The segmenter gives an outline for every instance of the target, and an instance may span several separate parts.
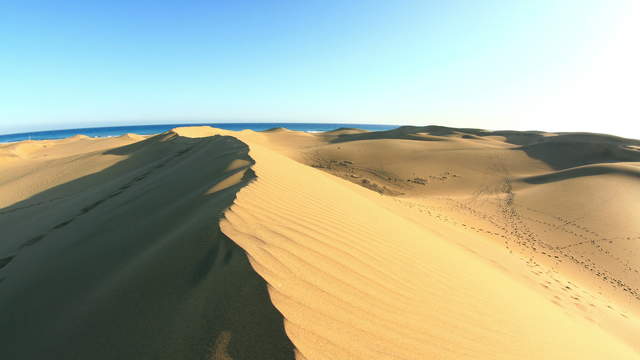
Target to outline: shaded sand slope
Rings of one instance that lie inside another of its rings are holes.
[[[14,195],[25,183],[7,175],[0,191],[4,206],[0,211],[2,238],[0,242],[0,335],[0,359],[293,359],[293,348],[283,329],[282,318],[271,304],[264,283],[252,269],[243,250],[220,232],[217,220],[233,201],[238,190],[253,178],[247,146],[233,137],[221,136],[192,139],[170,132],[138,142],[110,140],[111,148],[82,154],[72,153],[65,157],[63,149],[52,149],[59,154],[45,167],[33,167],[20,175],[33,185],[22,192],[22,197]],[[56,171],[69,168],[68,180],[39,181]],[[93,163],[102,164],[85,174],[72,172],[72,168],[85,169]],[[23,159],[23,169],[37,159]]]
[[[272,301],[284,316],[286,331],[296,348],[298,358],[315,359],[448,359],[579,358],[583,359],[638,358],[638,354],[598,327],[581,318],[571,317],[539,294],[468,252],[376,202],[354,185],[298,163],[251,141],[251,135],[238,134],[250,147],[257,179],[239,192],[234,205],[226,212],[221,224],[222,231],[246,250],[255,269],[268,283]]]

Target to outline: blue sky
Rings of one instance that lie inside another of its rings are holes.
[[[216,121],[350,122],[355,123],[428,124],[488,128],[593,131],[640,137],[638,100],[640,77],[640,44],[636,37],[640,30],[640,2],[632,0],[538,1],[247,1],[8,1],[0,3],[0,134],[19,131],[125,124]]]

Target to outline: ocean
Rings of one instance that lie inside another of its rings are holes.
[[[174,124],[152,125],[123,126],[107,127],[83,128],[30,132],[2,135],[0,135],[0,143],[5,142],[13,142],[27,140],[38,140],[61,139],[80,134],[92,137],[106,137],[119,136],[128,133],[133,133],[143,135],[158,134],[179,126],[200,126],[205,125],[223,129],[237,131],[248,129],[256,131],[262,131],[277,127],[283,127],[292,130],[308,132],[318,132],[334,130],[342,127],[357,128],[367,130],[376,131],[392,129],[398,127],[393,125],[361,124],[310,123],[200,123],[196,124]]]

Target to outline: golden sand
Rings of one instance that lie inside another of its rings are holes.
[[[0,358],[36,358],[54,354],[62,358],[361,359],[631,359],[640,357],[639,316],[640,191],[639,142],[603,135],[524,132],[494,132],[436,127],[407,128],[373,133],[349,128],[315,135],[286,130],[232,132],[206,127],[187,127],[149,138],[130,135],[108,139],[76,138],[0,145],[0,225],[5,235],[0,244],[0,309],[0,337],[9,345],[0,347]]]

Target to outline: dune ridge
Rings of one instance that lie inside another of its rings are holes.
[[[40,357],[69,358],[344,359],[389,359],[640,358],[638,305],[640,301],[639,254],[640,228],[634,218],[638,208],[639,141],[597,134],[496,131],[429,126],[370,132],[347,129],[315,134],[286,130],[233,132],[204,126],[179,128],[151,137],[128,135],[106,139],[76,138],[0,145],[0,225],[8,236],[0,242],[0,308],[13,310],[0,315],[0,358],[25,359]]]
[[[271,303],[264,282],[252,269],[242,249],[220,232],[217,220],[232,202],[238,189],[250,182],[253,177],[250,168],[253,162],[244,143],[227,136],[213,136],[194,139],[170,132],[132,143],[127,138],[90,140],[107,149],[77,156],[71,148],[69,156],[45,160],[33,159],[34,172],[27,177],[42,177],[66,164],[72,163],[76,169],[91,169],[91,163],[109,160],[95,171],[70,174],[68,179],[52,183],[32,182],[33,188],[18,199],[10,190],[22,185],[23,177],[4,183],[0,198],[5,205],[0,212],[0,226],[3,230],[3,239],[0,243],[0,308],[7,310],[0,313],[0,359],[176,359],[191,358],[214,359],[293,359],[292,345],[284,333],[281,317]],[[73,141],[51,145],[59,155]]]
[[[355,194],[350,184],[325,175],[252,143],[250,153],[255,160],[256,181],[240,191],[236,200],[221,222],[222,231],[246,250],[255,269],[268,283],[272,301],[285,318],[285,328],[296,348],[298,358],[313,359],[343,358],[347,359],[496,358],[637,358],[637,353],[583,319],[570,317],[537,294],[448,244],[437,236]],[[472,281],[474,277],[484,280],[480,283]]]

